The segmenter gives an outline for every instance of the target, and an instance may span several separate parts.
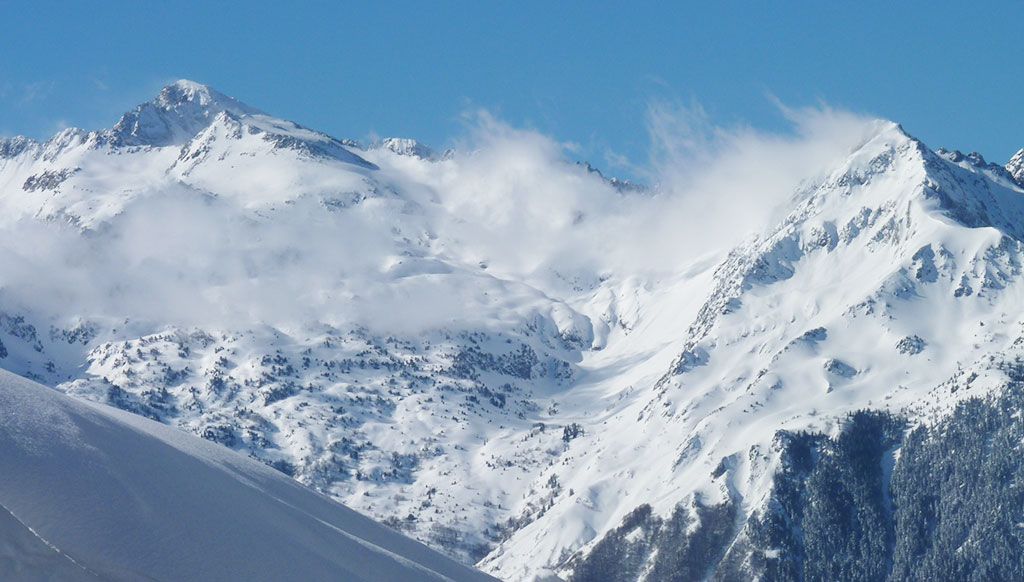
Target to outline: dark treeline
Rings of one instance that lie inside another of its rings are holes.
[[[768,504],[745,521],[739,519],[735,502],[707,507],[698,502],[679,507],[669,518],[658,517],[646,506],[638,507],[621,526],[602,539],[585,559],[576,561],[573,581],[662,580],[866,581],[905,580],[979,581],[1024,580],[1024,367],[1018,364],[1008,369],[1012,380],[998,395],[968,400],[958,405],[952,414],[927,427],[908,428],[903,419],[887,413],[863,411],[850,416],[835,439],[820,434],[780,432],[776,440],[782,460]]]

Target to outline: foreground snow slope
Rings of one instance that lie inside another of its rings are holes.
[[[488,578],[304,487],[277,472],[219,446],[142,418],[100,405],[81,402],[7,372],[0,372],[0,575],[3,579],[104,580],[483,580]]]

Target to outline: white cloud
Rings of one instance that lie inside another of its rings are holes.
[[[84,236],[66,224],[25,219],[0,230],[0,287],[6,300],[43,312],[198,325],[321,321],[422,329],[468,319],[497,319],[521,309],[537,309],[607,275],[651,277],[676,272],[699,257],[726,249],[762,228],[802,181],[814,178],[865,139],[875,125],[863,117],[824,108],[783,110],[793,129],[780,135],[745,127],[722,128],[713,124],[701,108],[657,105],[650,109],[651,159],[641,172],[656,186],[650,193],[622,193],[568,158],[571,146],[535,131],[514,128],[485,112],[475,112],[454,157],[438,164],[378,151],[377,192],[361,203],[342,210],[326,211],[320,199],[338,192],[289,190],[271,199],[292,198],[287,205],[253,211],[250,197],[213,197],[167,180],[135,199],[99,229]],[[312,179],[307,184],[341,182]],[[327,166],[321,172],[347,171]]]

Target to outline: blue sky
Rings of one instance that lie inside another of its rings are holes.
[[[649,150],[644,118],[651,102],[699,103],[716,123],[779,130],[786,126],[770,95],[793,107],[821,103],[896,120],[930,145],[980,151],[990,160],[1003,162],[1024,144],[1024,117],[1021,113],[1024,3],[988,4],[976,8],[961,2],[618,2],[245,2],[25,2],[0,0],[0,134],[45,137],[67,124],[92,129],[111,126],[123,111],[153,96],[167,82],[182,77],[204,82],[269,112],[342,137],[406,135],[441,147],[463,132],[462,112],[484,107],[511,124],[537,129],[581,148],[575,155],[606,165],[618,155],[642,164]]]

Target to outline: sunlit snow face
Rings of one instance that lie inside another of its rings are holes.
[[[674,272],[703,255],[720,252],[767,225],[772,213],[794,190],[863,141],[877,123],[830,110],[788,111],[794,130],[786,135],[713,127],[699,109],[655,107],[648,118],[653,150],[648,164],[632,170],[653,186],[647,191],[621,191],[585,167],[568,162],[567,145],[534,131],[513,128],[484,112],[470,116],[467,133],[450,159],[429,161],[375,149],[366,156],[381,168],[372,171],[340,163],[281,157],[220,136],[210,142],[218,155],[178,175],[160,166],[178,160],[157,149],[132,161],[140,175],[129,185],[115,184],[102,169],[117,153],[78,160],[83,169],[68,180],[66,188],[87,183],[89,192],[119,199],[115,209],[84,233],[58,219],[43,221],[25,218],[0,229],[0,285],[7,298],[41,312],[192,324],[284,323],[302,321],[343,322],[422,328],[449,325],[460,320],[533,309],[542,295],[558,298],[589,291],[610,277],[651,277]],[[512,301],[492,302],[499,290]]]

